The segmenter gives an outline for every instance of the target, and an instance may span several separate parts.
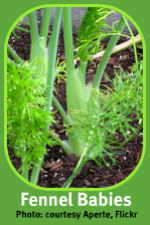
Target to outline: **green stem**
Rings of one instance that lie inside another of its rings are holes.
[[[22,175],[27,181],[28,179],[28,169],[24,167],[22,169]]]
[[[69,78],[70,80],[71,78],[71,76],[74,71],[75,67],[74,69],[74,64],[73,45],[72,32],[71,15],[71,9],[67,7],[64,7],[63,12],[63,19],[64,35],[64,39],[65,49],[66,59],[67,75],[67,82]]]
[[[112,36],[110,41],[109,42],[104,54],[98,67],[93,81],[93,88],[99,88],[103,74],[109,59],[113,50],[113,49],[117,42],[120,36],[119,33],[118,35]],[[122,17],[119,22],[118,26],[117,26],[116,30],[120,33],[122,32],[126,23],[125,22],[124,18]]]
[[[86,84],[86,71],[88,59],[87,55],[88,56],[89,45],[87,48],[86,46],[84,50],[82,50],[82,56],[80,56],[80,67],[79,65],[80,75],[81,81],[83,85],[83,88]]]
[[[16,29],[29,33],[30,33],[30,30],[27,29],[20,26],[15,26],[15,30]]]
[[[14,59],[17,63],[24,63],[24,62],[17,54],[10,46],[9,43],[7,47],[8,52]]]
[[[24,165],[24,163],[26,155],[26,148],[24,145],[24,148],[22,150],[22,158],[21,156],[22,164],[22,175],[27,181],[28,179],[28,170]]]
[[[84,87],[86,83],[86,73],[87,61],[82,61],[81,59],[80,64],[80,68],[79,66],[80,74],[81,81],[83,85]]]
[[[64,110],[59,102],[56,98],[57,97],[53,96],[53,102],[56,107],[58,110],[62,118],[65,123],[66,124],[67,124],[71,123],[71,119],[69,119],[69,118],[66,114]]]
[[[73,172],[73,173],[64,184],[61,188],[68,188],[71,184],[73,180],[77,174],[81,169],[84,165],[86,161],[85,158],[85,154],[82,154],[82,155],[79,160]]]
[[[38,177],[41,167],[40,166],[36,166],[36,164],[33,168],[31,176],[30,182],[34,184],[37,184]],[[43,160],[43,159],[42,157],[41,164]]]
[[[70,149],[69,146],[68,148],[66,144],[65,146],[65,143],[58,137],[53,133],[51,132],[50,131],[50,135],[54,140],[58,141],[57,142],[62,148],[65,152],[66,154],[70,154],[71,152],[70,153]]]
[[[137,51],[136,47],[135,38],[131,39],[133,40],[133,47],[134,51],[135,61],[137,68],[138,71],[138,60]]]
[[[67,74],[66,91],[66,98],[68,113],[69,115],[70,113],[74,107],[76,99],[75,94],[76,78],[74,63],[73,44],[72,32],[71,13],[71,9],[67,7],[66,6],[63,10],[63,21],[64,39],[65,50],[66,60],[66,70]]]
[[[55,16],[54,25],[52,33],[51,38],[48,45],[48,60],[49,64],[47,76],[47,80],[46,97],[47,101],[46,110],[49,111],[52,103],[53,90],[53,86],[55,78],[55,69],[57,53],[58,40],[60,28],[62,12],[62,8],[56,8],[56,12]]]
[[[130,33],[131,37],[133,41],[133,47],[134,51],[135,61],[137,68],[138,71],[138,62],[137,51],[136,47],[135,38],[131,29],[126,18],[125,17],[124,15],[123,17],[126,23],[128,29]]]
[[[114,36],[118,35],[119,31],[118,33],[117,31],[112,33],[111,32],[107,34],[102,34],[99,40],[100,42],[107,38],[107,37]],[[119,35],[122,37],[131,38],[129,35],[124,34],[120,33]]]
[[[30,56],[30,60],[35,60],[37,56],[38,57],[39,56],[39,52],[40,48],[39,39],[38,28],[36,16],[35,12],[31,12],[28,16],[30,26],[31,40],[31,47]]]
[[[49,28],[51,13],[51,8],[45,8],[43,14],[43,16],[41,26],[40,37],[44,37],[45,39],[45,47],[46,45],[47,39]]]

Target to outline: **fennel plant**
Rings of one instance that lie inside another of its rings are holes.
[[[15,61],[9,60],[8,69],[8,85],[14,84],[9,81],[12,80],[11,72],[14,76],[13,79],[16,79],[23,89],[21,93],[25,92],[24,93],[24,98],[22,95],[23,106],[19,104],[19,99],[13,98],[12,93],[14,92],[9,93],[8,102],[10,101],[9,109],[14,105],[16,105],[16,109],[20,107],[20,117],[16,118],[18,113],[14,114],[8,112],[8,125],[9,137],[12,141],[12,139],[16,138],[17,142],[10,142],[14,145],[12,146],[17,148],[21,157],[22,163],[22,175],[28,180],[28,172],[31,165],[34,165],[32,172],[30,181],[35,184],[37,183],[38,175],[40,170],[41,164],[43,161],[43,157],[46,152],[46,146],[49,142],[47,134],[49,130],[49,125],[50,127],[52,119],[48,118],[47,116],[50,112],[52,101],[53,87],[56,74],[55,68],[56,64],[56,60],[58,41],[62,12],[62,8],[56,8],[55,18],[54,22],[53,29],[50,40],[48,42],[48,34],[50,22],[51,12],[51,8],[44,8],[43,16],[40,33],[38,30],[38,25],[35,12],[32,12],[28,15],[30,28],[31,40],[30,59],[27,63],[16,54],[12,48],[8,44],[8,53]],[[32,121],[36,120],[39,115],[43,117],[41,125],[37,122],[34,122],[35,128],[28,131],[28,126],[27,119],[33,116]],[[17,129],[21,131],[22,135],[21,138],[18,132],[14,133],[16,125],[12,128],[11,117],[18,122],[19,118],[21,121],[17,123],[18,127]],[[30,133],[30,141],[32,136],[33,138],[30,144],[27,138],[28,134],[24,136],[24,141],[20,143],[21,140],[23,140],[24,126],[27,129],[25,134]],[[39,105],[35,107],[35,111],[31,113],[32,105],[35,99],[39,100]],[[35,71],[30,68],[31,64],[36,67],[36,76],[34,75]],[[42,132],[42,138],[39,142],[40,137],[37,136],[39,132]],[[21,114],[25,115],[26,120],[24,124],[23,120],[25,119],[21,116]],[[36,138],[35,147],[31,145]],[[36,90],[41,88],[42,94]],[[25,103],[23,99],[26,99],[26,95],[28,97]],[[28,81],[23,76],[27,75]],[[24,78],[28,83],[23,83]],[[28,64],[28,75],[26,68]],[[35,129],[38,132],[35,135]],[[42,99],[45,95],[45,100]],[[19,86],[14,86],[17,87],[19,90]],[[33,79],[31,83],[30,79]],[[29,104],[31,106],[29,109]],[[40,127],[35,127],[38,125]],[[22,75],[20,72],[21,69]]]
[[[131,114],[135,112],[137,116],[134,120],[139,120],[142,116],[141,110],[142,106],[141,87],[142,87],[141,78],[142,64],[139,66],[137,59],[136,47],[134,44],[134,48],[136,59],[136,66],[132,70],[132,74],[127,74],[122,71],[116,77],[112,83],[112,88],[106,87],[110,91],[106,92],[100,89],[101,80],[110,56],[125,26],[129,24],[123,15],[118,24],[115,30],[113,26],[110,32],[104,32],[105,20],[108,15],[112,13],[111,9],[99,8],[89,8],[82,21],[81,27],[78,32],[78,39],[77,43],[76,54],[80,59],[80,64],[78,68],[75,68],[71,18],[71,11],[70,7],[56,8],[56,12],[52,34],[48,42],[48,34],[51,12],[51,8],[45,8],[41,25],[41,29],[39,33],[35,12],[28,14],[29,19],[31,38],[31,45],[30,58],[28,66],[34,64],[36,68],[36,77],[32,68],[27,75],[26,68],[21,76],[15,78],[27,64],[15,53],[8,44],[8,53],[14,58],[13,62],[9,60],[8,71],[8,84],[11,84],[11,79],[16,79],[23,87],[23,91],[27,91],[25,83],[21,83],[26,75],[28,79],[33,78],[31,87],[32,91],[31,97],[36,101],[30,100],[30,94],[26,105],[19,103],[20,97],[16,103],[16,107],[19,105],[23,107],[17,110],[21,110],[18,119],[8,121],[9,133],[10,135],[13,129],[13,136],[10,138],[12,145],[16,147],[16,143],[12,142],[15,134],[18,141],[17,146],[18,152],[16,152],[22,159],[22,175],[28,180],[28,172],[30,165],[34,166],[32,172],[30,181],[36,185],[40,168],[43,161],[43,157],[46,153],[46,144],[53,145],[54,141],[48,139],[49,135],[68,154],[73,153],[80,157],[76,167],[73,173],[62,187],[69,187],[73,179],[87,160],[94,159],[101,167],[103,162],[109,166],[104,156],[108,156],[115,164],[114,156],[115,152],[111,150],[116,147],[118,142],[117,138],[114,134],[118,132],[124,136],[123,146],[137,131],[130,123],[132,121]],[[61,20],[61,15],[63,18],[63,26],[67,76],[66,83],[66,94],[67,114],[64,110],[56,98],[53,94],[55,77],[57,73],[56,66],[58,39]],[[93,81],[86,85],[86,67],[91,55],[100,50],[100,43],[104,38],[111,36],[111,37],[104,54],[97,68]],[[63,141],[49,130],[53,120],[49,115],[52,101],[58,110],[64,122],[68,136],[68,140]],[[31,111],[33,115],[33,126],[28,137],[28,129],[24,129],[30,118]],[[25,134],[24,139],[15,129],[14,121],[21,130]],[[34,96],[34,89],[37,82],[40,90]],[[11,119],[12,114],[12,105],[10,104],[9,115]],[[138,89],[139,100],[135,101],[135,96]],[[43,133],[41,140],[38,135],[41,131]],[[8,101],[13,98],[10,91]],[[134,41],[134,37],[130,29],[131,37]],[[36,104],[35,111],[31,106]],[[127,134],[129,129],[133,135]],[[40,124],[36,123],[38,116]],[[22,145],[21,139],[26,140]],[[36,139],[31,140],[34,134]],[[128,82],[122,82],[126,78]],[[38,100],[40,105],[36,106],[37,102]],[[22,120],[21,114],[25,115]],[[135,81],[132,88],[133,79]],[[29,96],[25,95],[24,99]],[[121,91],[124,94],[120,95]],[[38,115],[37,110],[41,116]],[[36,149],[32,147],[35,145]]]
[[[97,68],[93,81],[86,85],[86,68],[88,60],[88,55],[92,53],[95,40],[99,42],[109,35],[104,33],[103,32],[103,27],[105,23],[105,18],[109,13],[109,9],[98,8],[89,8],[82,22],[81,28],[78,33],[78,55],[80,58],[80,66],[75,69],[74,62],[71,17],[71,12],[69,8],[63,8],[63,15],[64,39],[65,46],[66,64],[67,73],[66,90],[67,115],[66,116],[58,102],[55,104],[65,121],[68,134],[68,141],[65,143],[68,147],[70,153],[74,153],[80,157],[76,167],[73,173],[63,186],[64,187],[69,187],[73,179],[85,163],[87,161],[91,159],[95,160],[101,167],[101,160],[108,166],[109,166],[105,159],[106,154],[115,164],[114,154],[111,150],[112,144],[116,145],[117,141],[114,136],[116,131],[120,132],[125,138],[126,142],[129,137],[126,133],[129,129],[135,134],[135,129],[131,126],[128,117],[132,113],[138,108],[142,108],[137,105],[130,110],[130,105],[124,103],[128,100],[125,99],[121,101],[120,92],[116,90],[119,98],[113,98],[113,92],[111,92],[111,97],[107,99],[100,89],[100,85],[103,74],[112,51],[118,40],[126,24],[128,23],[124,16],[120,20],[115,30],[113,30],[112,35],[104,54]],[[116,85],[116,88],[121,86],[120,79],[114,81]],[[133,70],[136,76],[136,70],[138,70],[137,56],[136,58],[136,69]],[[130,85],[122,83],[122,88],[128,87]],[[95,23],[95,30],[93,21],[99,22],[97,28],[97,23]],[[135,97],[129,101],[133,104]],[[114,104],[113,105],[112,109],[107,106]],[[97,34],[98,26],[100,32]],[[96,160],[98,156],[100,160]],[[126,93],[128,91],[123,89]],[[124,106],[127,107],[125,111]],[[90,17],[89,15],[95,15]],[[135,57],[137,54],[135,51]],[[141,69],[140,71],[140,77],[141,75]]]

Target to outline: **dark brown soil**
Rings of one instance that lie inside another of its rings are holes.
[[[98,188],[111,186],[121,181],[127,177],[134,170],[138,163],[142,154],[143,138],[142,128],[139,132],[138,136],[135,136],[131,141],[126,144],[122,150],[118,149],[119,155],[116,155],[117,164],[115,165],[108,159],[110,165],[110,169],[104,165],[102,169],[92,160],[88,161],[81,170],[73,181],[71,187],[75,187],[80,188],[87,187],[85,188],[93,187]],[[61,187],[67,179],[72,173],[79,158],[74,155],[66,155],[63,151],[59,146],[56,146],[52,148],[47,147],[47,154],[45,157],[44,162],[39,175],[38,185],[44,187]],[[119,69],[120,65],[124,70],[129,71],[131,66],[135,62],[133,48],[130,48],[114,55],[110,59],[105,72],[111,78],[115,77],[114,71]],[[9,41],[10,44],[20,57],[26,60],[30,59],[29,58],[30,46],[30,34],[18,30],[17,34],[21,37],[18,39],[12,35]],[[66,110],[65,81],[61,80],[56,86],[57,94],[57,98],[60,102],[64,109]],[[66,139],[66,135],[65,132],[59,132],[64,129],[63,122],[58,112],[55,116],[57,123],[53,128],[53,132],[56,132],[62,139]],[[87,82],[90,82],[93,78],[95,71],[100,59],[96,59],[95,62],[96,66],[89,62],[87,70]],[[15,157],[12,147],[8,144],[9,155],[12,163],[17,170],[21,167],[21,160]],[[61,30],[60,40],[59,41],[58,56],[62,61],[64,58],[63,35]],[[142,58],[142,50],[138,49],[139,56],[139,60],[143,59]],[[104,77],[102,80],[102,84],[106,84],[109,85],[108,81]],[[126,40],[125,38],[120,38],[119,41],[120,43]],[[74,44],[77,37],[74,34]],[[103,43],[104,47],[107,43]]]

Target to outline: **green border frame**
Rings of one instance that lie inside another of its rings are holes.
[[[17,20],[13,23],[8,32],[5,40],[4,53],[4,149],[6,158],[9,165],[17,177],[23,181],[23,182],[31,187],[44,191],[97,191],[108,191],[116,188],[122,185],[131,179],[139,169],[143,161],[145,155],[146,149],[146,45],[145,40],[143,34],[141,30],[132,17],[130,17],[127,13],[122,10],[110,5],[100,4],[43,4],[30,9],[25,12],[19,16]],[[37,10],[42,8],[53,7],[99,7],[101,6],[107,8],[109,8],[119,12],[125,15],[134,25],[138,31],[142,39],[143,49],[143,78],[144,76],[143,83],[143,99],[144,97],[143,104],[143,149],[140,161],[134,170],[130,175],[120,182],[112,186],[105,188],[46,188],[35,185],[31,183],[21,176],[16,170],[12,164],[10,159],[9,156],[7,146],[7,93],[7,46],[10,35],[16,24],[24,17],[29,13],[32,11]]]

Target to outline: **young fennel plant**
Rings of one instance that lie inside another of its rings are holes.
[[[34,78],[32,84],[37,82],[41,78],[42,81],[40,87],[43,91],[43,95],[46,96],[43,109],[45,114],[50,112],[52,101],[53,87],[56,74],[55,68],[56,64],[56,58],[58,42],[62,12],[62,8],[56,8],[54,23],[53,30],[49,41],[47,43],[48,37],[48,33],[50,21],[51,12],[51,8],[45,8],[44,11],[43,16],[40,33],[39,34],[37,21],[36,17],[35,12],[32,12],[28,15],[30,28],[31,38],[31,47],[29,65],[31,61],[33,63],[31,64],[36,66],[37,74],[37,78],[29,72],[30,76]],[[38,176],[45,151],[43,151],[43,155],[41,154],[38,161],[37,159],[35,164],[33,163],[34,166],[32,172],[30,181],[35,184],[37,183]],[[16,67],[16,74],[19,67],[21,65],[27,65],[13,50],[8,44],[8,53],[13,57],[14,61],[8,60],[11,61]],[[39,145],[36,150],[32,151],[33,155],[37,156],[41,148],[45,149],[47,141],[47,135],[45,137],[45,142],[41,146],[37,137],[37,142]],[[22,157],[22,164],[24,169],[23,176],[28,180],[28,166],[24,166],[26,163]],[[43,135],[47,134],[50,125],[49,119],[44,118],[46,122],[43,131]],[[24,149],[25,155],[27,152],[26,145],[25,144]],[[34,88],[36,92],[38,86]],[[21,123],[17,125],[22,126]],[[26,93],[24,89],[25,97]],[[16,64],[16,63],[20,65],[18,66]],[[53,138],[55,136],[52,134]],[[26,138],[24,135],[24,140]],[[59,140],[59,145],[61,142]],[[31,151],[29,149],[28,153]],[[21,77],[20,82],[22,81]],[[64,146],[63,144],[62,142],[62,146]],[[42,110],[41,113],[42,116]],[[31,162],[32,165],[32,159]],[[24,68],[26,67],[21,67]]]
[[[127,114],[122,118],[121,112],[115,112],[119,116],[114,118],[114,127],[110,126],[112,119],[112,113],[110,117],[111,118],[107,118],[108,111],[102,111],[106,108],[103,107],[104,103],[99,95],[99,88],[104,71],[112,51],[117,42],[122,31],[126,23],[124,17],[121,18],[116,29],[116,33],[112,36],[105,51],[105,53],[96,71],[93,82],[89,84],[85,84],[85,79],[87,60],[86,56],[91,48],[91,44],[86,46],[83,51],[83,48],[79,48],[80,56],[80,66],[75,70],[73,59],[74,59],[73,50],[72,34],[71,19],[71,13],[69,8],[64,8],[63,14],[64,37],[66,58],[67,78],[66,87],[67,105],[68,117],[70,121],[67,120],[66,123],[68,134],[68,141],[67,145],[69,146],[70,153],[74,153],[80,157],[76,167],[73,173],[67,181],[62,187],[69,187],[73,179],[77,173],[82,167],[86,161],[92,158],[101,165],[102,164],[96,160],[97,155],[107,165],[108,165],[105,159],[105,155],[109,156],[114,163],[113,153],[109,151],[108,147],[113,145],[108,145],[109,141],[107,137],[111,137],[110,133],[118,130],[126,137],[126,132],[125,130],[134,128],[130,125],[127,118],[126,119]],[[57,101],[58,110],[64,119],[65,118],[64,113],[61,107]],[[114,139],[110,142],[114,144],[118,141]],[[108,10],[103,11],[108,15]],[[119,106],[119,102],[116,102],[117,106]],[[80,120],[78,120],[77,115],[79,116]],[[107,124],[106,121],[110,121]],[[108,107],[108,104],[105,105]],[[119,121],[122,120],[122,123]],[[85,125],[87,122],[87,126]],[[99,109],[104,108],[101,110]]]

